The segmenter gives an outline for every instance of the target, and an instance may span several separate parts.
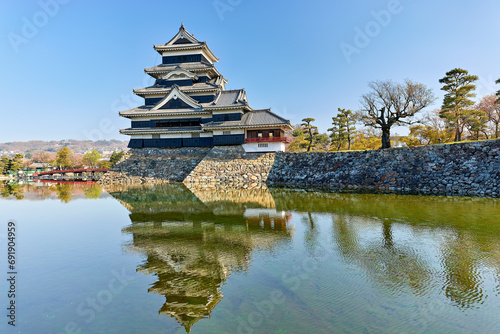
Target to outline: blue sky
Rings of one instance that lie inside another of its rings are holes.
[[[245,88],[251,106],[258,108],[271,107],[273,111],[290,119],[293,125],[306,117],[314,117],[320,130],[325,132],[339,107],[357,110],[360,96],[368,91],[368,81],[389,79],[399,81],[409,78],[432,87],[439,100],[430,109],[439,108],[443,95],[438,81],[450,68],[461,67],[480,77],[477,92],[478,98],[500,89],[493,83],[500,77],[499,2],[494,0],[468,1],[393,0],[389,1],[295,1],[220,0],[148,1],[116,1],[72,0],[10,1],[0,0],[0,141],[79,139],[128,139],[118,133],[118,129],[128,127],[130,121],[118,117],[117,112],[140,105],[142,100],[132,94],[132,89],[143,87],[152,83],[142,70],[162,61],[151,45],[165,43],[177,32],[181,22],[199,39],[206,42],[220,60],[216,66],[229,81],[227,89]]]

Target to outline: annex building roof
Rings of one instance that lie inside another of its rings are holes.
[[[238,128],[261,127],[269,127],[286,126],[292,128],[289,120],[284,119],[284,118],[273,113],[268,109],[261,110],[253,110],[250,112],[245,113],[239,121],[229,121],[209,122],[202,125],[204,129],[208,129],[212,130],[224,128],[228,129],[231,128]]]

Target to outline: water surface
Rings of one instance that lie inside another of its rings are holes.
[[[112,187],[104,190],[97,184],[40,184],[27,186],[1,186],[0,209],[3,229],[9,219],[14,219],[19,228],[18,245],[18,314],[16,331],[9,330],[4,320],[0,325],[1,332],[40,333],[172,333],[351,333],[496,333],[500,327],[500,203],[499,199],[367,194],[344,194],[282,189],[242,189],[187,187],[181,184],[150,187]]]

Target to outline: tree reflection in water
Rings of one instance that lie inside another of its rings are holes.
[[[24,199],[24,190],[23,186],[15,183],[4,182],[0,184],[0,193],[3,198],[6,198],[10,196],[14,196],[17,200],[21,200]]]
[[[398,294],[409,292],[418,296],[430,293],[432,289],[441,284],[443,293],[454,306],[464,309],[478,307],[492,294],[498,296],[500,289],[500,225],[498,219],[500,215],[500,207],[498,199],[364,194],[309,192],[281,189],[271,189],[278,209],[308,212],[325,213],[330,212],[332,216],[332,239],[345,260],[362,268],[369,279],[386,287],[388,291]],[[434,254],[428,254],[426,250],[418,249],[418,245],[412,245],[411,240],[398,240],[395,236],[395,226],[416,239],[425,238],[426,233],[442,235]],[[491,277],[496,283],[495,291],[491,294],[483,285],[486,276]],[[310,219],[311,228],[306,233],[305,239],[310,240],[314,222]],[[367,228],[371,231],[380,231],[367,236],[366,232]],[[439,264],[435,263],[434,258],[438,258]]]

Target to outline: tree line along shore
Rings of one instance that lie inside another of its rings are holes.
[[[445,93],[440,109],[424,112],[426,108],[436,101],[433,91],[425,85],[408,79],[401,83],[396,83],[390,80],[369,82],[370,91],[361,97],[359,110],[339,108],[336,116],[332,117],[332,125],[326,133],[320,133],[314,124],[315,119],[311,117],[302,119],[302,123],[295,125],[292,135],[292,142],[287,149],[291,152],[330,151],[384,149],[393,146],[416,146],[495,139],[500,138],[500,90],[483,97],[477,102],[473,102],[478,77],[461,68],[456,68],[447,72],[445,76],[439,80]],[[393,126],[409,126],[409,134],[405,136],[391,133]],[[361,129],[356,129],[357,124],[365,126]],[[500,85],[500,78],[495,82]]]

